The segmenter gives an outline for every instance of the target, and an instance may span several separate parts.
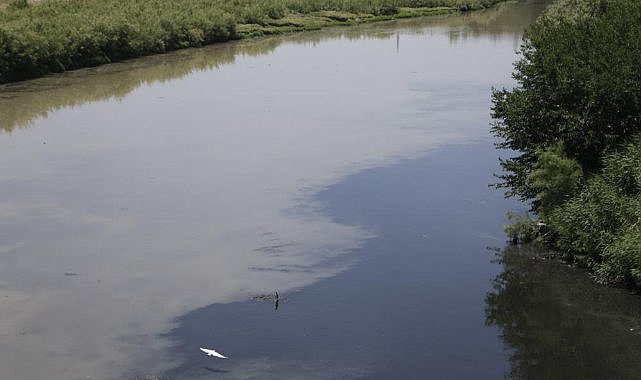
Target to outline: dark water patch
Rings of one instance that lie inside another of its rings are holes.
[[[418,160],[408,160],[390,167],[366,170],[316,195],[326,213],[338,223],[364,225],[378,234],[350,255],[358,262],[344,273],[281,296],[281,303],[275,308],[273,302],[241,302],[208,306],[183,316],[169,336],[175,343],[174,354],[185,362],[167,374],[172,379],[204,378],[212,359],[201,356],[196,347],[212,344],[231,356],[228,361],[216,361],[222,378],[401,378],[494,379],[502,377],[532,379],[636,379],[641,371],[641,299],[630,292],[597,285],[584,271],[543,257],[541,249],[533,246],[508,246],[494,257],[488,247],[503,247],[503,209],[524,207],[502,198],[500,193],[486,187],[493,178],[479,168],[491,166],[495,156],[488,144],[449,146]]]
[[[544,257],[540,249],[534,246],[510,246],[496,257],[504,270],[494,279],[494,290],[486,296],[487,324],[501,328],[501,336],[510,351],[511,377],[530,379],[641,379],[641,298],[627,291],[598,285],[582,270]]]
[[[215,367],[228,371],[223,378],[330,378],[338,376],[345,378],[499,378],[508,371],[502,346],[495,329],[484,325],[484,295],[491,289],[489,280],[499,272],[486,246],[502,244],[503,210],[513,204],[503,199],[501,194],[486,187],[493,177],[484,168],[491,166],[496,157],[489,144],[450,146],[418,160],[409,160],[390,167],[366,170],[320,193],[317,197],[325,205],[324,211],[339,223],[363,225],[377,232],[377,236],[350,254],[359,262],[344,273],[283,296],[289,300],[277,309],[263,303],[243,302],[205,307],[179,318],[179,327],[169,334],[176,343],[175,354],[183,358],[185,363],[167,374],[172,380],[205,377],[206,367],[213,360],[198,353],[198,347],[210,345],[228,354],[232,359],[216,362]]]

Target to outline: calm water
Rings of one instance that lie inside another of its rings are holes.
[[[496,252],[505,246],[501,230],[506,209],[524,209],[487,186],[497,168],[497,156],[488,133],[490,88],[511,85],[510,74],[522,31],[543,8],[546,2],[528,1],[469,15],[379,24],[207,47],[0,87],[0,269],[0,379],[108,379],[158,377],[174,379],[225,378],[497,378],[511,374],[516,377],[634,377],[639,371],[641,304],[636,296],[594,285],[581,272],[536,258],[527,247]],[[207,358],[197,349],[210,346],[232,357],[225,361]],[[279,304],[251,297],[279,292]]]

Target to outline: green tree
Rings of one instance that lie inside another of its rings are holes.
[[[537,153],[561,143],[568,157],[577,161],[587,176],[601,169],[603,153],[611,151],[641,130],[641,4],[638,0],[562,0],[542,16],[525,35],[513,76],[517,82],[516,88],[493,91],[493,117],[496,121],[491,130],[500,140],[499,147],[516,151],[518,155],[502,161],[504,172],[500,186],[508,188],[508,195],[518,196],[525,201],[535,199],[538,192],[530,174],[542,155]]]
[[[537,162],[534,164],[533,169],[528,175],[527,179],[536,194],[535,207],[538,214],[544,216],[567,200],[570,196],[574,194],[578,188],[582,177],[582,170],[580,165],[574,160],[565,156],[561,145],[557,144],[541,152],[537,156]]]

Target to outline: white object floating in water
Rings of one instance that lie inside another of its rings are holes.
[[[211,356],[223,359],[226,359],[229,358],[221,354],[214,350],[210,349],[202,348],[201,346],[200,350],[205,353],[209,356]]]

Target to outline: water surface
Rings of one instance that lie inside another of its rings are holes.
[[[320,379],[355,378],[380,379],[498,379],[510,371],[503,345],[496,329],[485,325],[485,296],[490,288],[490,279],[499,274],[499,267],[493,263],[493,253],[485,247],[504,243],[501,232],[505,202],[500,194],[486,187],[493,175],[482,169],[493,164],[496,155],[490,144],[445,146],[416,160],[405,160],[390,167],[365,170],[318,194],[317,199],[325,204],[323,211],[342,224],[363,225],[377,234],[352,254],[358,259],[349,270],[305,288],[279,294],[278,310],[269,302],[239,302],[225,305],[215,304],[195,311],[179,319],[180,325],[169,335],[177,345],[173,352],[185,359],[183,364],[168,374],[170,378],[204,379],[212,377],[211,370],[217,370],[216,378],[243,378],[268,379],[291,378]],[[189,348],[210,344],[238,357],[224,362],[212,361]]]
[[[503,246],[501,227],[506,208],[524,208],[488,188],[498,158],[487,132],[490,88],[511,85],[510,74],[522,31],[546,4],[533,0],[466,15],[386,23],[220,45],[137,60],[0,87],[0,341],[1,376],[13,379],[120,379],[158,375],[173,378],[424,378],[495,378],[520,368],[513,354],[525,349],[505,331],[504,318],[493,317],[503,311],[503,290],[491,282],[503,271],[486,246]],[[233,357],[223,362],[205,358],[196,348],[210,345]],[[251,296],[277,291],[283,296],[277,311],[270,302],[249,301]]]

